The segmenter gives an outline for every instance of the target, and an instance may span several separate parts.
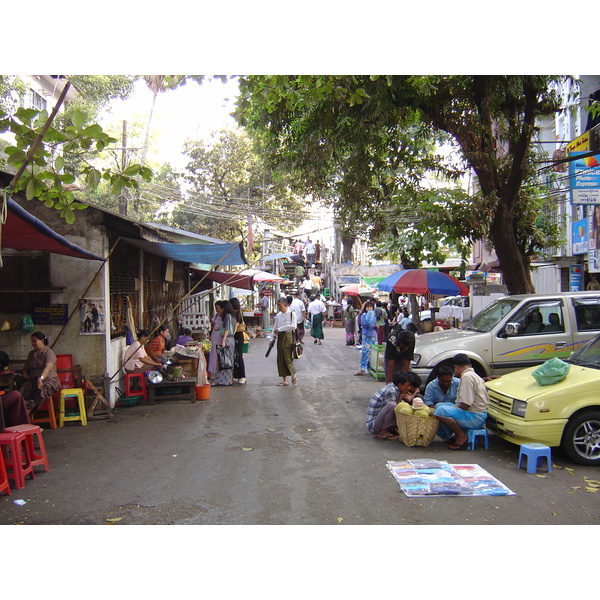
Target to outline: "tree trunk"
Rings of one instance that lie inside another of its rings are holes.
[[[352,262],[352,248],[355,241],[355,237],[345,236],[343,234],[341,239],[342,245],[342,253],[341,262],[344,263]]]
[[[499,201],[494,220],[491,227],[490,234],[509,295],[536,293],[531,278],[531,271],[528,258],[519,249],[514,231],[513,216],[512,211],[501,201]]]
[[[417,300],[417,295],[412,293],[408,295],[409,303],[412,320],[413,325],[416,327],[418,333],[421,333],[420,310]]]

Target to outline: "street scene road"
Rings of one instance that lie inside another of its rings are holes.
[[[355,377],[360,351],[345,346],[344,329],[326,327],[324,345],[315,345],[307,335],[304,355],[297,363],[299,383],[279,388],[274,352],[266,359],[267,339],[253,339],[245,356],[248,384],[212,388],[210,401],[196,403],[160,401],[156,404],[116,409],[113,419],[91,421],[86,428],[70,422],[64,428],[43,430],[51,471],[37,470],[35,480],[28,480],[25,488],[0,498],[0,524],[57,524],[294,525],[596,525],[600,523],[599,496],[587,483],[600,478],[596,468],[575,465],[554,449],[552,473],[539,469],[536,475],[517,468],[518,447],[490,434],[490,449],[451,451],[437,438],[427,448],[405,447],[403,442],[377,439],[364,428],[368,398],[385,383],[369,376]],[[427,458],[479,465],[516,493],[512,496],[407,498],[386,467],[386,461]]]

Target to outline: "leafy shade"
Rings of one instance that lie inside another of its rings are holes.
[[[410,131],[423,132],[423,139],[438,140],[444,135],[450,136],[460,150],[465,166],[474,169],[481,193],[473,198],[470,208],[472,215],[482,216],[482,226],[472,227],[472,218],[455,224],[453,236],[456,245],[489,236],[497,253],[510,293],[534,292],[529,267],[531,248],[550,238],[530,230],[531,222],[521,223],[527,212],[518,209],[527,194],[521,190],[530,186],[531,143],[536,131],[536,118],[554,113],[560,105],[556,88],[563,78],[540,76],[482,76],[254,76],[241,78],[237,114],[238,121],[257,135],[271,163],[281,169],[292,170],[307,187],[329,196],[338,207],[337,214],[348,219],[374,211],[382,218],[373,219],[375,234],[382,233],[382,224],[399,210],[414,214],[419,230],[428,219],[419,220],[421,205],[433,192],[421,193],[423,183],[433,172],[443,176],[441,164],[431,164],[432,154],[410,140]],[[437,204],[425,202],[425,216],[431,217],[441,211],[431,210]],[[446,176],[453,178],[458,172],[447,169]],[[368,203],[372,208],[362,209],[359,202]],[[435,191],[441,200],[449,194]]]
[[[174,222],[180,227],[196,232],[229,240],[246,238],[247,222],[267,224],[287,231],[302,221],[302,202],[291,192],[289,180],[278,177],[264,165],[260,157],[254,152],[250,139],[243,133],[224,130],[214,134],[211,142],[191,141],[186,143],[184,151],[188,158],[184,176],[186,184],[185,201],[178,204],[173,213]]]
[[[65,170],[65,156],[82,156],[90,151],[99,152],[117,140],[104,133],[98,124],[87,124],[84,114],[75,110],[71,116],[71,122],[61,132],[51,125],[47,127],[40,144],[35,148],[27,168],[11,190],[18,192],[24,192],[28,200],[39,200],[49,207],[54,207],[69,224],[75,221],[75,211],[87,206],[76,200],[73,191],[68,188],[76,182],[76,175]],[[47,111],[19,108],[12,117],[0,112],[0,132],[11,132],[14,136],[14,143],[4,149],[9,165],[16,168],[20,167],[47,123],[48,117]],[[118,194],[123,187],[137,187],[136,177],[141,176],[147,179],[151,178],[151,170],[139,165],[132,165],[122,172],[109,170],[99,170],[86,160],[81,172],[87,187],[97,187],[101,179],[109,181],[113,194]]]

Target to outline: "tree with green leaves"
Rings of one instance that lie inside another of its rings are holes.
[[[86,205],[76,199],[71,187],[80,175],[88,187],[97,187],[101,180],[108,181],[114,194],[118,194],[123,187],[138,187],[138,176],[150,180],[152,173],[150,169],[134,164],[123,170],[99,169],[86,158],[90,151],[99,152],[118,140],[107,135],[98,124],[87,122],[86,117],[81,111],[73,111],[68,122],[60,129],[55,126],[55,120],[70,86],[67,82],[51,114],[31,109],[19,108],[11,116],[0,110],[0,132],[10,132],[14,139],[4,150],[8,164],[16,169],[15,176],[4,193],[9,195],[15,192],[24,192],[28,200],[39,200],[49,207],[54,207],[69,224],[75,221],[75,210],[83,209]],[[76,173],[68,172],[65,157],[78,157],[83,163]]]
[[[331,190],[333,181],[340,194],[335,201],[341,212],[356,206],[356,197],[372,205],[366,190],[383,191],[384,201],[374,206],[378,215],[384,207],[383,220],[395,220],[388,233],[396,240],[401,229],[410,232],[410,224],[397,219],[401,215],[415,216],[412,238],[438,236],[436,243],[444,239],[464,248],[477,239],[489,238],[497,254],[510,293],[534,292],[529,267],[532,253],[549,242],[549,236],[543,234],[546,223],[524,218],[531,198],[540,198],[531,183],[532,146],[538,118],[555,112],[560,105],[556,85],[562,78],[540,76],[253,76],[241,78],[237,114],[240,123],[255,132],[272,164],[293,171],[313,189]],[[429,173],[446,170],[446,177],[457,178],[460,170],[435,163],[435,153],[420,151],[410,141],[411,129],[425,140],[437,141],[446,135],[460,151],[464,166],[475,171],[480,192],[470,197],[460,192],[452,192],[451,215],[444,207],[444,194],[435,189],[423,190],[422,181]],[[340,186],[339,181],[353,180],[356,196],[348,201],[348,186]],[[401,160],[394,165],[393,156],[404,152]],[[386,229],[374,219],[374,231]]]
[[[258,154],[254,151],[249,137],[242,132],[223,130],[214,133],[211,141],[187,141],[184,152],[189,158],[183,176],[185,183],[184,199],[173,211],[172,224],[187,230],[228,240],[246,240],[247,225],[249,220],[254,223],[265,223],[284,230],[289,230],[303,222],[303,204],[292,192],[287,178],[277,178],[266,168]]]

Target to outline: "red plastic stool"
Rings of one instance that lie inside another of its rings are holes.
[[[0,492],[6,491],[8,495],[11,495],[10,487],[6,470],[3,457],[2,452],[0,452]]]
[[[30,419],[33,424],[49,422],[50,428],[55,429],[58,427],[56,418],[56,414],[54,400],[58,401],[61,394],[56,393],[41,405],[35,413],[31,415]]]
[[[22,425],[12,426],[4,429],[4,432],[23,433],[26,435],[26,440],[29,450],[32,467],[43,466],[46,472],[50,469],[40,426],[25,424]]]
[[[126,373],[125,376],[125,396],[127,397],[135,395],[142,395],[145,401],[148,401],[148,394],[147,390],[145,373]],[[138,386],[132,388],[132,383],[136,383],[134,382],[138,382]]]
[[[20,489],[25,487],[25,478],[31,474],[31,478],[35,478],[25,434],[20,432],[0,433],[0,434],[0,447],[1,447],[8,478],[13,480],[15,484],[15,488]]]

